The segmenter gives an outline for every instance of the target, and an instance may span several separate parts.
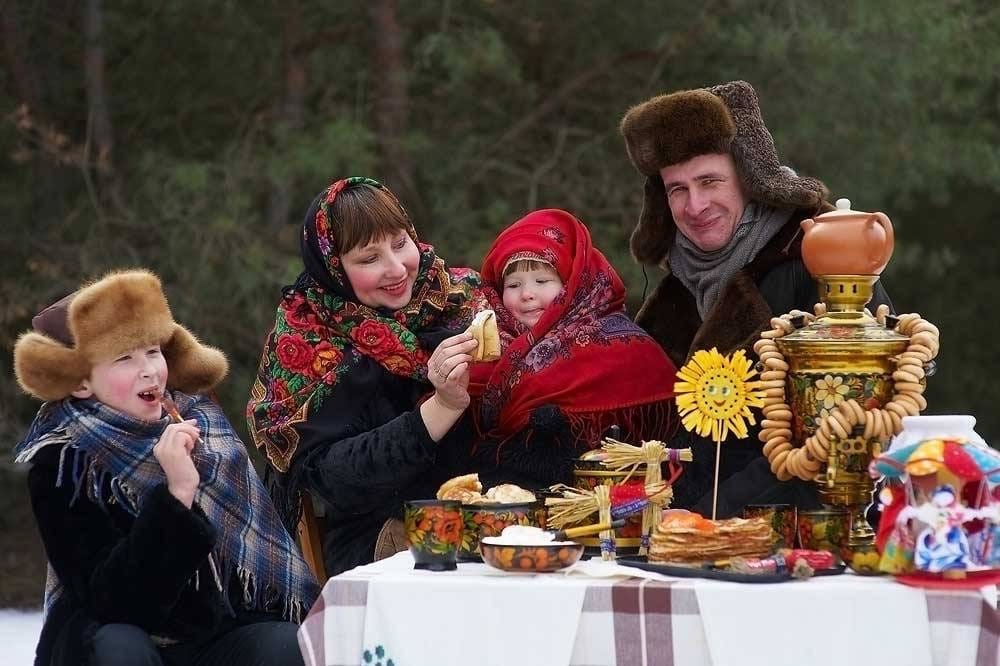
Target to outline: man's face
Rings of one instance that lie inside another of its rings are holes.
[[[683,235],[703,251],[713,251],[724,247],[732,238],[747,202],[732,158],[728,153],[699,155],[685,162],[664,167],[660,171],[670,209],[677,227]]]

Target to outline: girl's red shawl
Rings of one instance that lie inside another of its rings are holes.
[[[536,259],[552,264],[565,287],[530,331],[501,307],[497,312],[501,332],[507,340],[502,358],[492,364],[480,364],[473,367],[473,384],[480,430],[502,441],[527,428],[532,411],[541,405],[555,405],[569,418],[575,447],[587,449],[597,446],[606,427],[619,424],[629,438],[640,439],[666,439],[675,430],[674,385],[676,368],[658,344],[627,317],[624,306],[625,288],[621,278],[601,252],[594,247],[587,227],[566,211],[551,209],[532,212],[501,233],[487,254],[481,272],[484,283],[503,293],[503,269],[514,259]]]

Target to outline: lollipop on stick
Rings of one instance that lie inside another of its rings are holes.
[[[174,401],[164,391],[159,397],[160,402],[172,420],[176,423],[180,423],[184,421]],[[202,439],[198,437],[195,442],[198,446],[203,444]]]

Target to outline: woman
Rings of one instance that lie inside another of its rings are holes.
[[[469,403],[469,367],[476,344],[469,333],[460,333],[486,304],[477,273],[468,269],[449,269],[429,245],[421,244],[403,208],[385,186],[367,178],[351,178],[334,182],[315,199],[306,214],[301,245],[304,270],[294,285],[285,288],[273,329],[268,338],[248,407],[248,424],[254,440],[273,467],[272,493],[289,526],[293,527],[303,489],[327,505],[324,561],[329,576],[372,561],[381,531],[401,515],[403,500],[433,497],[441,482],[465,470],[453,430]]]
[[[673,385],[677,370],[659,346],[627,317],[624,307],[625,288],[616,271],[593,243],[585,225],[566,211],[551,209],[532,212],[502,232],[485,257],[481,272],[484,283],[502,293],[503,307],[497,315],[503,338],[508,340],[500,360],[491,366],[474,367],[474,390],[478,395],[474,414],[486,442],[479,451],[493,457],[504,477],[537,487],[571,480],[572,459],[599,445],[603,432],[614,424],[622,428],[624,438],[635,444],[644,439],[668,439],[676,425]]]

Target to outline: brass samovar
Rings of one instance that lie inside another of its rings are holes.
[[[799,477],[816,480],[821,501],[829,507],[846,508],[850,517],[849,535],[841,545],[841,556],[857,572],[872,573],[877,567],[873,530],[865,518],[865,508],[871,503],[874,482],[868,471],[871,461],[881,453],[889,437],[898,430],[896,407],[891,411],[884,409],[894,397],[894,378],[901,353],[907,352],[911,337],[896,330],[898,318],[881,316],[879,321],[865,307],[872,298],[874,287],[893,250],[894,238],[891,222],[884,214],[852,211],[848,199],[837,200],[837,210],[803,221],[803,257],[806,267],[820,285],[816,316],[806,315],[787,317],[791,330],[773,340],[787,364],[784,395],[791,412],[791,446],[799,448],[820,429],[821,422],[846,401],[855,400],[867,417],[847,429],[824,426],[823,442],[829,449],[825,460],[810,459],[812,470],[796,463]],[[925,371],[912,370],[920,375],[919,392],[923,390]],[[878,435],[871,434],[873,416],[880,427]],[[920,410],[906,402],[912,414]]]

